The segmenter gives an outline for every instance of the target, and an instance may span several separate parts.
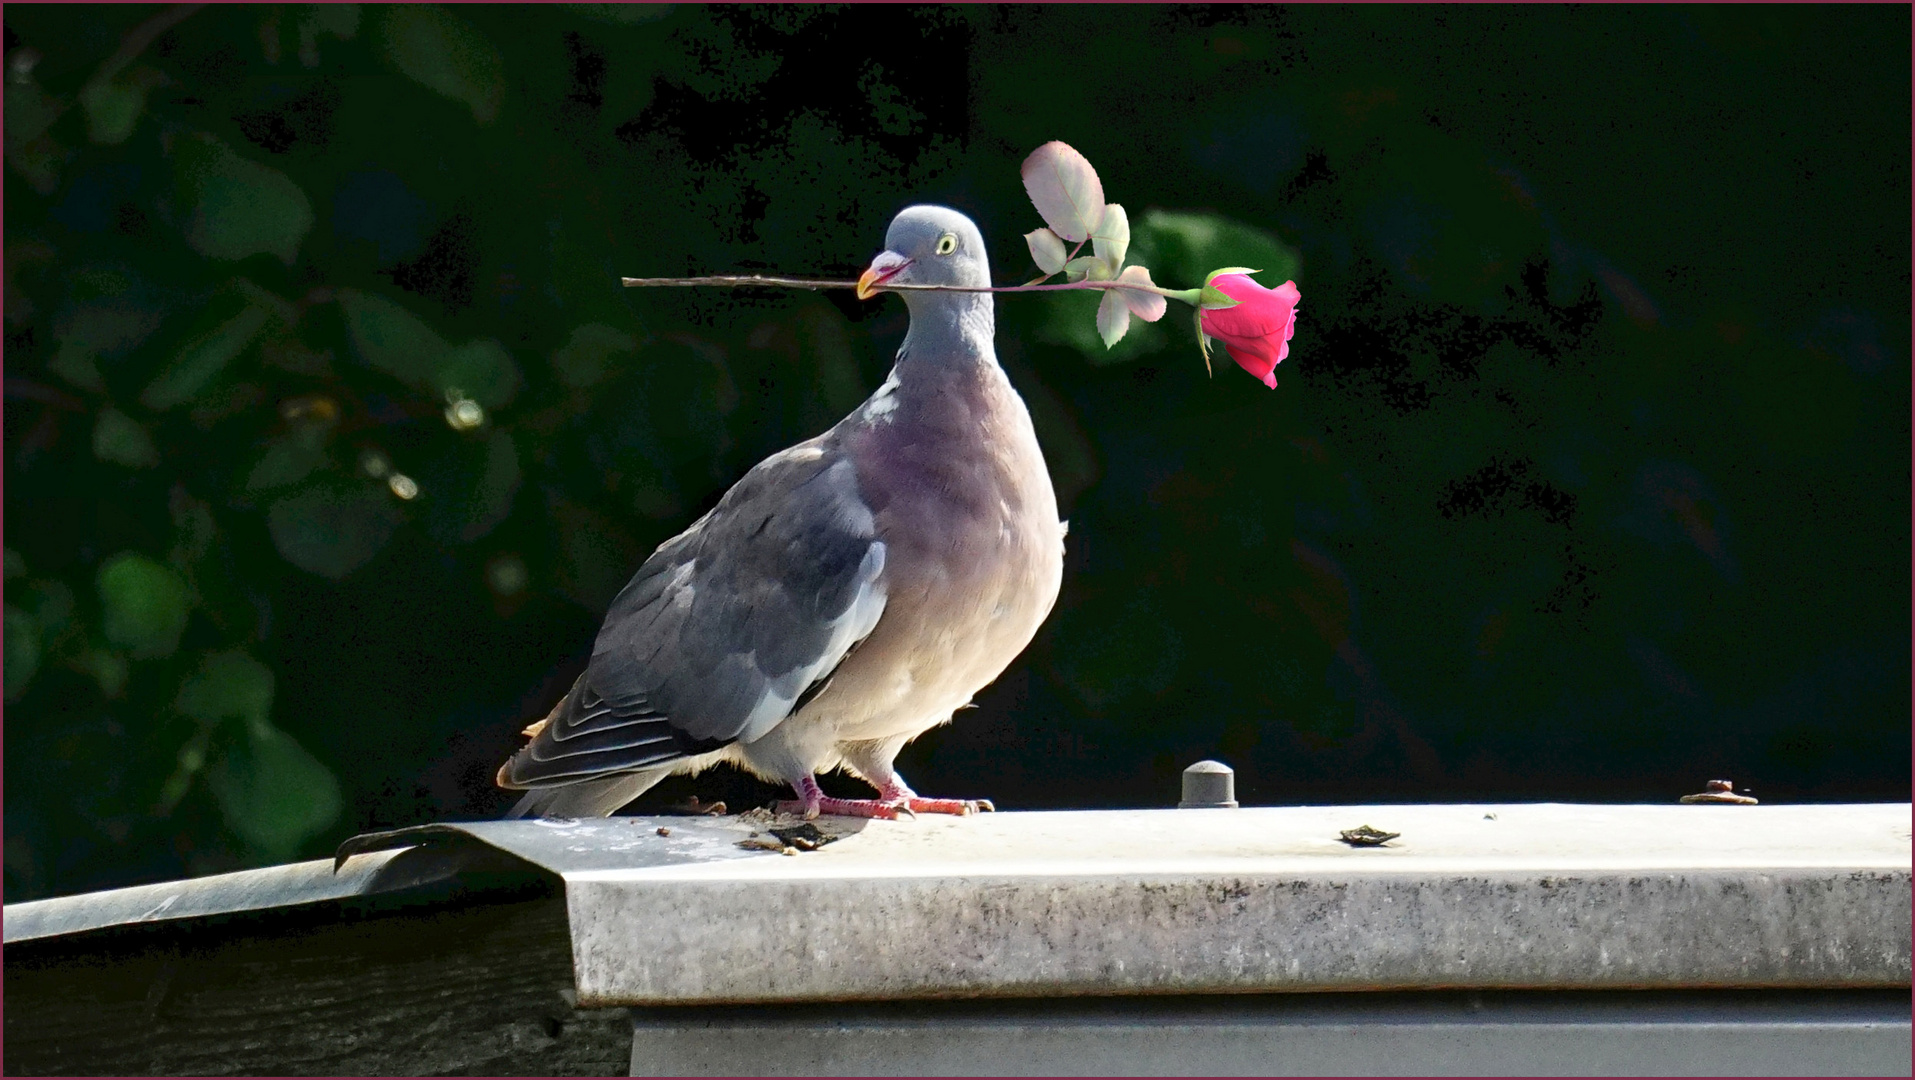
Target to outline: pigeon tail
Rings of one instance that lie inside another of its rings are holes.
[[[527,792],[506,815],[506,819],[539,818],[585,818],[609,816],[663,779],[670,770],[648,770],[644,772],[621,774],[558,786],[534,789]]]

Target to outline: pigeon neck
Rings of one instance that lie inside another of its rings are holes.
[[[910,315],[910,325],[901,350],[903,356],[943,365],[959,365],[981,362],[995,365],[994,340],[995,333],[993,299],[989,293],[906,293],[905,298]]]

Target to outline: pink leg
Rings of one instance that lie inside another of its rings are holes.
[[[792,784],[800,799],[780,802],[777,807],[781,812],[802,813],[808,820],[823,814],[892,820],[919,812],[965,815],[996,808],[988,800],[924,799],[895,777],[881,790],[879,799],[840,799],[824,795],[813,776],[806,776]]]
[[[925,798],[918,795],[903,782],[901,778],[894,775],[881,791],[880,800],[887,803],[896,803],[914,812],[947,814],[964,816],[984,811],[996,811],[994,806],[989,799],[970,800]]]

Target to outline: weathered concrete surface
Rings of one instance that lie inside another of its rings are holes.
[[[1908,987],[1910,979],[1910,808],[1907,804],[1749,807],[1525,804],[1032,813],[880,823],[811,854],[565,874],[580,1004],[652,1004],[1006,996],[1453,988]],[[1366,824],[1403,835],[1383,848],[1349,848],[1337,832]]]
[[[1907,1075],[1911,1044],[1907,995],[1894,991],[1680,991],[1672,992],[1471,992],[1237,995],[1229,998],[1171,997],[635,1009],[630,1072],[636,1076],[1497,1076],[1752,1076]]]

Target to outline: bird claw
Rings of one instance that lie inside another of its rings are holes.
[[[904,800],[904,805],[914,812],[945,814],[957,816],[969,816],[982,812],[995,812],[995,807],[989,800],[935,799],[912,796]]]

